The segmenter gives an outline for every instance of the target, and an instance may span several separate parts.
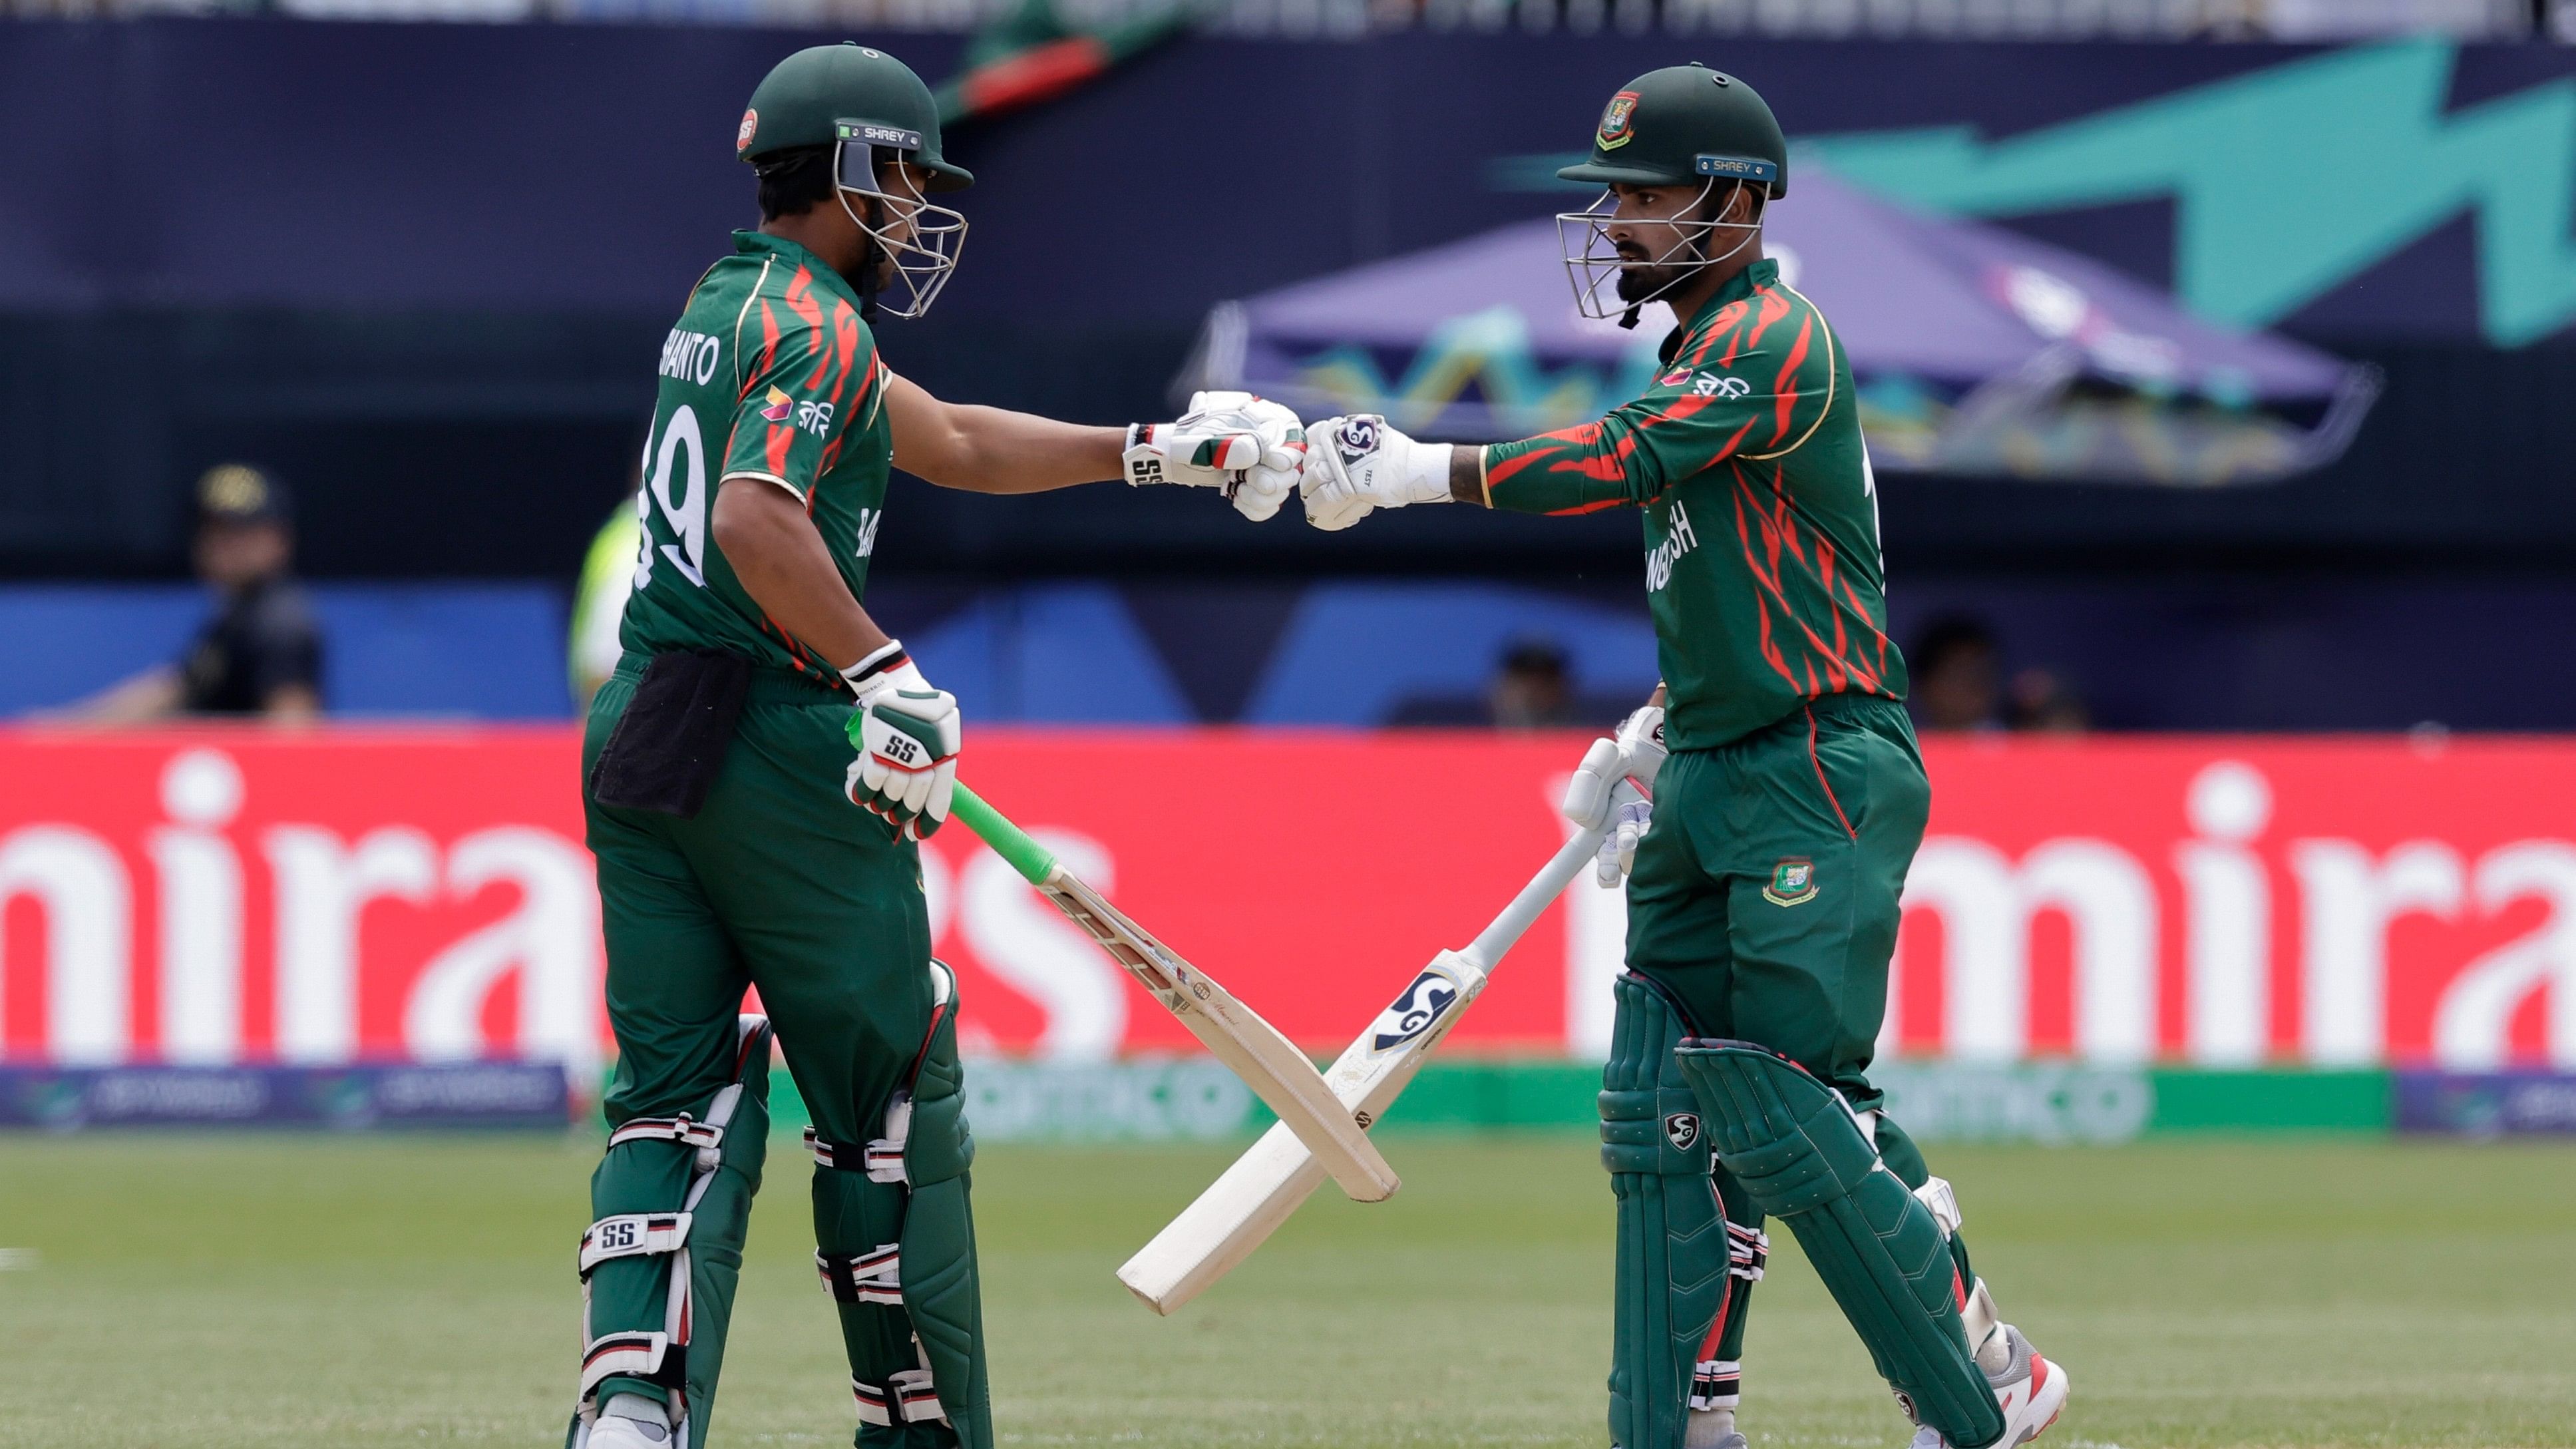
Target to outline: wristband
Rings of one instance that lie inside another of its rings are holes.
[[[1158,425],[1146,423],[1130,423],[1127,428],[1122,453],[1123,470],[1126,482],[1131,486],[1165,483],[1158,450],[1153,447],[1153,437]]]
[[[841,676],[857,696],[864,698],[889,682],[889,677],[908,672],[917,683],[921,676],[899,640],[889,639],[887,643],[842,671]]]

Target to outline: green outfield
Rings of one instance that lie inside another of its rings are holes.
[[[205,1136],[0,1140],[0,1445],[123,1449],[556,1443],[575,1349],[572,1261],[593,1141]],[[2007,1309],[2075,1378],[2074,1403],[2049,1441],[2066,1445],[2570,1445],[2576,1430],[2576,1149],[2240,1140],[2095,1150],[1947,1149],[1934,1161],[1960,1184],[1979,1261]],[[1153,1318],[1113,1282],[1113,1267],[1224,1163],[1224,1149],[989,1147],[976,1171],[1002,1440],[1012,1444],[1599,1445],[1607,1326],[1608,1190],[1584,1139],[1553,1133],[1512,1139],[1390,1141],[1407,1185],[1395,1201],[1369,1209],[1319,1198],[1247,1267],[1172,1321]],[[827,1305],[810,1269],[802,1159],[781,1143],[757,1217],[715,1442],[846,1445],[854,1422]],[[1746,1425],[1758,1445],[1900,1446],[1906,1429],[1808,1272],[1783,1241],[1747,1349]]]

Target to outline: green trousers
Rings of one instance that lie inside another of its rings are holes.
[[[1866,1076],[1884,1016],[1905,875],[1925,831],[1930,791],[1909,719],[1897,703],[1853,696],[1832,696],[1723,748],[1672,753],[1656,778],[1653,824],[1639,846],[1628,888],[1627,965],[1665,988],[1684,1007],[1695,1035],[1749,1041],[1786,1055],[1866,1113],[1882,1100]],[[1912,1189],[1930,1176],[1919,1148],[1883,1113],[1875,1119],[1876,1143],[1889,1168]],[[1752,1284],[1739,1282],[1716,1333],[1714,1358],[1738,1360]],[[1715,1175],[1729,1223],[1759,1230],[1764,1216],[1722,1166]],[[1962,1241],[1951,1242],[1964,1283],[1974,1283]]]
[[[612,1130],[635,1120],[697,1114],[737,1076],[737,1014],[754,986],[822,1140],[857,1147],[883,1134],[888,1103],[922,1055],[933,1018],[930,940],[916,847],[844,797],[847,701],[785,674],[759,673],[702,811],[688,819],[585,802],[588,844],[596,855],[606,948],[606,1005],[620,1055],[603,1107]],[[814,1212],[818,1245],[829,1254],[862,1255],[901,1236],[905,1196],[901,1187],[869,1181],[856,1162],[815,1169]],[[703,1276],[712,1257],[723,1269],[692,1301],[687,1382],[692,1439],[705,1437],[740,1242],[690,1241]],[[594,1214],[676,1210],[686,1169],[649,1143],[612,1148],[593,1180]],[[592,1280],[589,1334],[664,1329],[666,1279],[637,1259],[604,1265]],[[914,1352],[894,1308],[845,1303],[841,1317],[854,1374],[883,1385],[890,1366],[910,1367]],[[594,698],[585,741],[584,778],[634,692],[643,665],[631,657]],[[667,1400],[667,1384],[613,1377],[597,1393],[639,1392]],[[954,1443],[934,1425],[916,1425],[913,1440]]]

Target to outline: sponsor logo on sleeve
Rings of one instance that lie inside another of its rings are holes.
[[[821,438],[827,434],[834,412],[834,404],[827,401],[807,401],[796,404],[795,414],[797,426]]]
[[[783,423],[788,421],[795,411],[795,400],[781,389],[773,385],[768,390],[763,404],[758,411],[765,420],[774,423]]]

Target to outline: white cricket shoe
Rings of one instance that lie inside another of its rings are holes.
[[[2071,1383],[2063,1368],[2037,1354],[2017,1329],[2007,1324],[1998,1326],[2010,1353],[2003,1368],[1986,1374],[2005,1421],[2004,1434],[1988,1449],[2014,1449],[2041,1436],[2059,1417],[2069,1397]],[[1928,1425],[1919,1427],[1909,1449],[1952,1449],[1938,1430]]]
[[[663,1406],[641,1395],[621,1394],[613,1396],[593,1421],[583,1442],[584,1449],[673,1449],[674,1436]]]

